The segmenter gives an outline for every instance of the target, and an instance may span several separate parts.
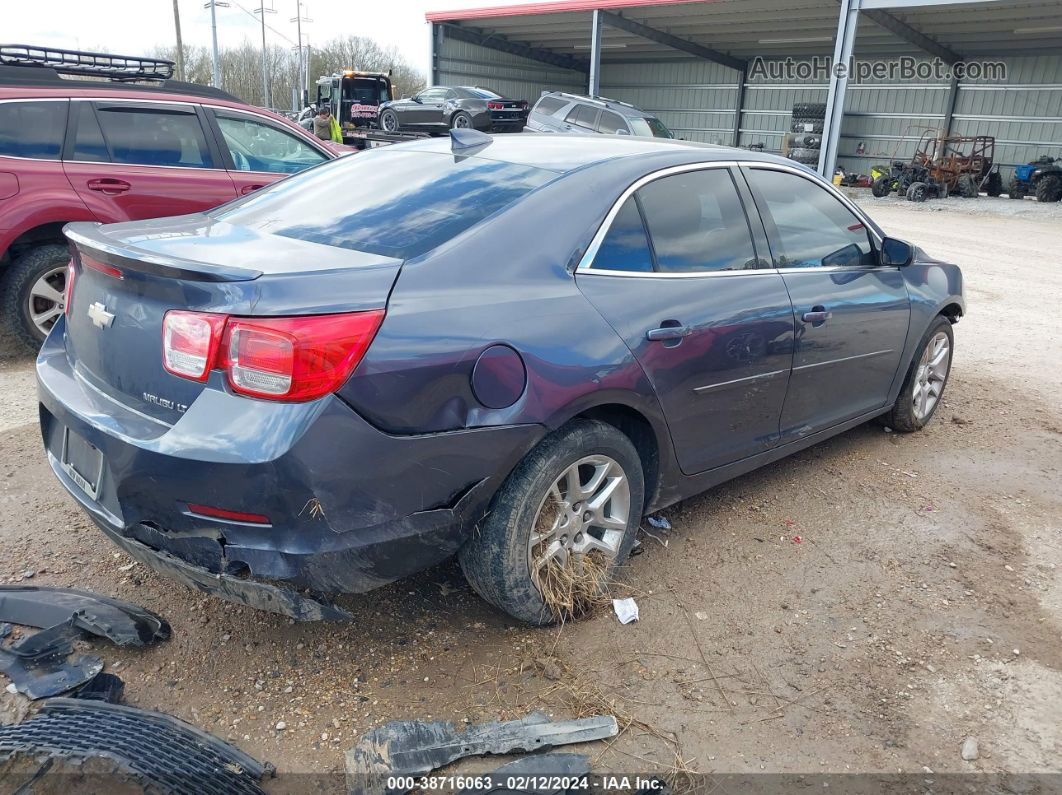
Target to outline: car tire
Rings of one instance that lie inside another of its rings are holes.
[[[923,202],[926,200],[927,192],[927,187],[925,183],[921,182],[914,182],[907,188],[906,197],[908,201],[917,202]]]
[[[1035,194],[1038,202],[1044,203],[1057,202],[1062,198],[1062,180],[1056,175],[1047,175],[1040,178],[1036,185]]]
[[[62,300],[53,301],[51,306],[47,306],[50,292],[44,288],[49,285],[57,294],[64,294],[66,281],[66,267],[70,260],[69,248],[62,244],[44,244],[31,249],[22,254],[7,267],[0,282],[0,304],[6,325],[13,336],[30,349],[37,352],[47,335],[47,330],[34,321],[31,306],[36,307],[38,316],[46,311],[58,310],[45,325],[48,330],[62,312],[64,305]]]
[[[393,110],[387,109],[380,116],[380,127],[385,132],[396,132],[400,131],[400,124],[397,115]]]
[[[893,181],[891,176],[884,175],[874,180],[871,187],[872,195],[877,198],[887,197],[892,190]]]
[[[802,118],[794,117],[791,122],[791,132],[799,134],[811,134],[822,135],[824,128],[822,119]]]
[[[1026,192],[1023,184],[1018,179],[1014,179],[1009,183],[1008,190],[1008,195],[1010,199],[1020,200],[1025,198]]]
[[[466,111],[459,111],[451,117],[450,124],[450,129],[471,129],[474,127],[472,118]]]
[[[534,625],[546,625],[571,617],[555,610],[543,595],[538,576],[532,573],[534,556],[558,544],[607,544],[614,552],[603,567],[605,583],[629,556],[641,520],[644,497],[644,481],[641,461],[630,439],[613,426],[599,421],[578,419],[547,436],[521,461],[495,494],[490,509],[459,553],[459,561],[468,581],[482,598],[515,618]],[[611,498],[600,506],[600,515],[624,526],[610,530],[588,524],[583,531],[582,520],[572,517],[571,489],[559,485],[574,467],[577,479],[598,464],[583,462],[601,462],[608,483],[621,475],[625,480],[614,487]],[[542,533],[538,545],[532,545],[532,531],[541,520],[554,486],[563,499],[561,513]],[[567,547],[574,565],[583,552]],[[572,528],[570,536],[562,532],[565,526]]]
[[[954,337],[951,323],[945,316],[938,316],[923,336],[912,360],[894,406],[880,419],[884,424],[896,431],[908,433],[922,429],[930,422],[941,402],[950,372],[954,348]],[[944,340],[946,360],[937,364],[935,370],[930,366],[934,356],[940,356],[937,346],[939,340]],[[932,403],[922,410],[919,403],[924,389],[928,386],[932,393]]]
[[[826,107],[825,103],[797,103],[792,106],[792,115],[795,117],[802,117],[822,119],[825,117]]]

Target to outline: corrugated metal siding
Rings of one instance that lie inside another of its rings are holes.
[[[627,102],[656,115],[680,138],[708,143],[731,144],[738,85],[738,72],[716,64],[692,59],[676,62],[625,64],[605,64],[602,69],[601,95]]]
[[[1002,59],[1008,66],[1008,79],[1005,86],[984,81],[968,81],[960,84],[952,131],[959,135],[992,135],[996,137],[996,159],[1003,167],[1006,182],[1007,167],[1032,161],[1044,154],[1062,158],[1062,57],[1053,55]]]
[[[580,73],[473,44],[444,38],[438,57],[439,85],[482,85],[511,98],[535,102],[543,91],[560,90],[585,93],[587,86],[587,77]]]

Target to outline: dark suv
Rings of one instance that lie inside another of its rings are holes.
[[[8,327],[21,340],[36,349],[62,312],[69,250],[60,230],[68,221],[120,222],[203,211],[336,156],[346,148],[330,147],[276,114],[252,107],[218,89],[171,80],[173,64],[168,61],[0,44],[0,310]],[[110,78],[110,82],[63,79],[59,73]]]
[[[550,92],[542,95],[528,116],[525,131],[579,134],[592,133],[626,135],[645,137],[674,138],[673,134],[658,118],[627,103],[601,97],[590,97],[558,92]]]

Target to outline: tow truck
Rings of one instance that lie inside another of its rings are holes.
[[[317,81],[316,108],[328,103],[341,127],[343,143],[361,149],[425,137],[425,133],[389,133],[379,129],[378,117],[380,104],[394,99],[390,72],[375,72],[348,69],[322,76]]]

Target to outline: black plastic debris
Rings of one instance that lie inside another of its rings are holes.
[[[356,795],[372,795],[405,791],[387,788],[388,777],[419,776],[464,757],[521,752],[545,751],[555,746],[603,739],[617,735],[619,726],[612,715],[564,721],[552,721],[543,713],[535,712],[519,720],[478,724],[459,730],[455,724],[445,721],[393,721],[366,733],[346,755],[346,770],[348,790]]]
[[[144,646],[170,637],[171,629],[166,621],[152,612],[130,603],[78,590],[32,586],[0,586],[0,621],[42,628],[40,632],[27,636],[0,648],[0,671],[10,678],[19,692],[33,700],[59,695],[89,683],[102,671],[103,663],[98,657],[85,655],[70,660],[75,642],[89,635],[105,638],[121,646]],[[11,634],[10,624],[0,625],[0,640]]]
[[[462,790],[459,795],[554,795],[583,795],[590,790],[588,781],[591,769],[588,757],[582,754],[558,753],[542,753],[521,758],[503,765],[485,776],[478,777],[474,787]],[[516,789],[508,787],[510,783],[527,784],[526,788]]]
[[[86,684],[102,671],[103,663],[100,658],[83,654],[72,660],[67,660],[67,655],[47,654],[40,657],[21,657],[14,654],[8,649],[0,648],[0,672],[10,678],[17,691],[32,700],[51,697]]]
[[[73,692],[70,697],[80,699],[100,701],[113,704],[120,703],[124,694],[124,681],[115,674],[107,673],[99,673],[88,682]]]
[[[0,586],[0,621],[42,628],[49,628],[73,620],[73,626],[90,634],[105,638],[120,646],[144,646],[170,637],[171,629],[168,623],[155,613],[128,602],[74,589],[32,586],[7,586]]]
[[[167,714],[90,700],[55,698],[45,702],[36,716],[17,725],[0,727],[0,763],[22,755],[46,763],[51,760],[81,763],[94,759],[108,760],[116,764],[120,771],[136,780],[145,791],[171,793],[175,795],[256,795],[265,791],[259,786],[263,778],[275,772],[271,765],[261,763],[227,743]]]

